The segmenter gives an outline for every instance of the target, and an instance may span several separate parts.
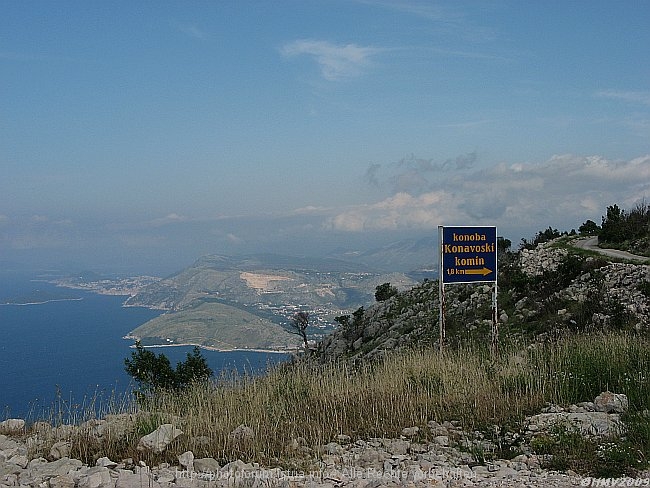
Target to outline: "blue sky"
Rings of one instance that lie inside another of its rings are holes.
[[[567,230],[590,218],[598,222],[610,203],[629,208],[650,195],[650,3],[643,1],[364,1],[60,2],[4,0],[0,6],[0,256],[20,260],[35,256],[92,264],[143,258],[176,266],[208,252],[290,251],[305,254],[339,246],[353,247],[436,233],[438,225],[498,225],[501,233],[516,242],[550,225]]]

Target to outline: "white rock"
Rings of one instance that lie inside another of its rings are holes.
[[[115,482],[111,476],[109,469],[105,467],[99,466],[97,467],[89,468],[86,473],[80,476],[77,484],[77,488],[114,488]]]
[[[13,456],[7,460],[8,463],[17,465],[24,469],[26,468],[29,462],[28,456],[24,455],[18,454]]]
[[[9,434],[15,434],[19,433],[24,430],[25,425],[25,421],[22,419],[8,419],[0,423],[0,431]]]
[[[155,474],[155,478],[159,483],[163,483],[165,484],[174,482],[176,476],[173,470],[166,468],[158,470]]]
[[[415,426],[414,427],[410,427],[402,429],[401,435],[405,436],[406,437],[412,437],[416,436],[419,432],[419,427]]]
[[[178,460],[180,465],[184,467],[189,471],[192,471],[194,468],[194,455],[192,451],[186,451],[178,456]]]
[[[238,460],[229,463],[225,465],[221,468],[221,472],[228,472],[232,473],[237,472],[250,471],[254,469],[253,465],[249,463],[245,463],[241,460]]]
[[[217,460],[210,458],[200,458],[198,459],[194,459],[193,463],[195,471],[199,472],[208,473],[214,473],[220,471],[220,466]]]
[[[152,451],[160,453],[164,451],[168,445],[181,435],[184,433],[181,430],[176,428],[171,424],[163,424],[151,433],[141,438],[137,447],[138,451]]]
[[[627,396],[623,394],[619,394],[606,391],[597,396],[593,403],[596,411],[610,413],[623,413],[627,411],[629,405]]]
[[[120,470],[115,484],[115,488],[157,488],[161,485],[154,481],[150,474],[141,472],[137,473],[126,470]]]
[[[51,447],[49,455],[50,459],[54,460],[58,460],[62,458],[70,456],[71,447],[71,443],[67,441],[58,441]]]
[[[113,469],[117,467],[117,463],[116,463],[112,461],[107,457],[101,457],[103,458],[99,458],[96,462],[96,466],[108,468],[109,469]]]
[[[63,458],[49,463],[44,458],[38,458],[30,461],[27,467],[25,474],[26,477],[36,481],[37,480],[47,479],[58,476],[71,474],[80,469],[83,465],[82,461],[67,458]]]
[[[449,440],[448,436],[444,436],[440,435],[442,436],[437,436],[434,438],[434,442],[439,445],[444,446],[448,446],[449,444]]]
[[[73,477],[69,475],[59,475],[49,479],[49,488],[75,488],[75,483]]]

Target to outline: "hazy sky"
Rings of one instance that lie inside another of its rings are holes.
[[[610,203],[630,208],[650,193],[650,1],[410,1],[384,0],[336,1],[55,1],[0,1],[0,258],[21,260],[47,256],[70,263],[102,263],[146,257],[171,268],[208,252],[289,251],[310,254],[317,246],[348,246],[437,233],[437,225],[495,225],[514,242],[550,225],[567,230],[589,218],[598,222]]]

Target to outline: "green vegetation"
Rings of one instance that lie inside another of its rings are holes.
[[[185,361],[178,363],[175,370],[171,367],[169,359],[163,354],[156,354],[144,348],[138,340],[136,344],[136,351],[132,352],[131,359],[125,359],[125,370],[138,384],[142,393],[154,393],[158,390],[169,390],[176,391],[185,389],[190,385],[196,383],[203,383],[213,376],[213,371],[209,368],[205,359],[202,355],[199,348],[195,346],[192,353],[188,353]]]
[[[277,324],[241,309],[218,301],[217,300],[195,300],[191,305],[177,312],[160,315],[135,329],[131,334],[146,343],[165,344],[192,344],[224,350],[241,349],[279,349],[296,348],[297,342],[294,337]]]
[[[643,201],[633,209],[626,211],[621,209],[616,205],[608,206],[606,216],[603,216],[601,228],[599,234],[599,243],[604,247],[611,247],[650,257],[650,206]]]
[[[376,287],[375,296],[376,301],[380,302],[385,301],[398,294],[398,289],[390,284],[391,283],[387,282]]]

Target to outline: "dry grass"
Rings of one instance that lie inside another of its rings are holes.
[[[504,350],[495,361],[483,350],[466,348],[441,354],[436,350],[411,351],[388,356],[384,361],[355,367],[348,364],[315,365],[305,362],[277,367],[264,376],[223,375],[214,383],[193,386],[181,393],[159,392],[140,401],[126,432],[109,432],[98,441],[90,428],[79,430],[73,443],[74,453],[89,461],[105,455],[117,460],[130,457],[148,462],[175,461],[175,456],[189,449],[198,457],[213,457],[223,463],[237,459],[269,465],[298,466],[305,462],[305,456],[295,451],[296,442],[313,450],[336,439],[337,434],[347,434],[353,439],[398,436],[403,428],[413,426],[426,427],[428,421],[458,420],[468,430],[487,428],[492,425],[516,426],[526,414],[535,413],[547,402],[567,403],[591,400],[605,389],[629,394],[632,409],[639,412],[650,407],[650,382],[647,377],[650,370],[650,344],[648,340],[626,335],[601,334],[571,337],[535,348]],[[138,439],[163,423],[173,423],[185,432],[163,455],[144,454],[136,450]],[[241,424],[251,427],[255,436],[246,443],[233,439],[230,433]],[[137,406],[122,404],[117,413],[132,411]],[[427,440],[424,428],[420,440]]]

